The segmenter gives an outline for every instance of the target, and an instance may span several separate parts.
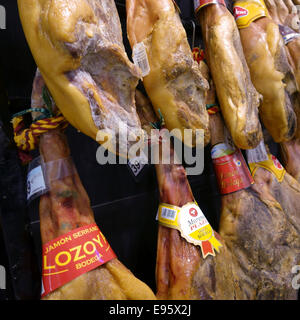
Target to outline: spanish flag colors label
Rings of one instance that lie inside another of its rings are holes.
[[[175,206],[163,203],[159,205],[158,215],[158,219],[159,223],[167,227],[176,229],[180,232],[182,237],[192,244],[200,246],[202,253],[203,258],[205,258],[209,255],[215,256],[215,250],[219,253],[219,249],[222,245],[215,234],[214,230],[212,228],[201,210],[198,205],[194,202],[190,202],[180,208],[180,207]]]
[[[73,230],[43,245],[42,266],[42,297],[46,296],[46,295],[70,281],[86,272],[90,271],[115,258],[116,256],[109,244],[95,223]]]

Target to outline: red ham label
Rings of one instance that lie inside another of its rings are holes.
[[[237,21],[237,19],[248,15],[248,13],[249,13],[247,9],[237,6],[233,8],[234,17]]]
[[[212,150],[212,156],[216,177],[218,182],[219,190],[221,194],[226,194],[234,192],[243,189],[247,188],[254,183],[253,179],[246,163],[240,150],[238,149],[234,150],[230,150],[226,144],[221,143],[215,146]]]
[[[95,223],[94,223],[71,231],[43,245],[43,253],[42,292],[42,297],[43,297],[79,276],[98,267],[115,258],[116,256],[109,244]]]
[[[212,4],[218,4],[222,5],[226,7],[225,1],[223,0],[194,0],[194,5],[195,13],[199,12],[197,11],[199,10],[205,6]]]

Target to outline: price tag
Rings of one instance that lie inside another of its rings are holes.
[[[130,168],[135,177],[137,177],[143,169],[148,162],[148,160],[145,154],[143,152],[140,156],[133,158],[128,161],[128,165]]]

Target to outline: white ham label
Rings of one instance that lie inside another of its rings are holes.
[[[150,68],[146,50],[146,48],[143,42],[141,42],[134,45],[133,50],[132,59],[133,57],[134,64],[140,68],[142,72],[142,77],[144,77],[149,74],[150,70]]]
[[[180,231],[182,237],[192,244],[200,246],[202,253],[204,259],[209,255],[215,256],[215,249],[218,253],[220,247],[222,247],[222,245],[216,237],[214,232],[208,221],[203,213],[199,207],[195,202],[190,202],[181,207],[179,207],[163,203],[159,205],[158,214],[158,220],[160,224],[166,227],[172,228]]]
[[[34,196],[43,192],[47,189],[46,186],[42,169],[41,165],[29,171],[27,178],[27,200],[29,200],[34,197]]]
[[[248,163],[256,163],[264,161],[266,161],[270,158],[268,158],[268,154],[265,147],[264,141],[262,140],[256,148],[247,150],[246,151]]]

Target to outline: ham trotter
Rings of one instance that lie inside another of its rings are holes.
[[[90,200],[83,186],[70,156],[70,150],[64,133],[58,128],[41,135],[39,143],[40,153],[43,160],[43,164],[46,180],[49,184],[50,191],[41,196],[39,209],[40,217],[40,228],[43,247],[43,287],[42,298],[48,300],[88,300],[99,299],[103,300],[142,299],[156,299],[149,287],[135,277],[117,258],[104,236],[95,224],[94,215],[90,205]],[[38,72],[34,81],[32,100],[32,104],[44,107],[44,103],[42,99],[42,90],[45,85],[41,76]]]

